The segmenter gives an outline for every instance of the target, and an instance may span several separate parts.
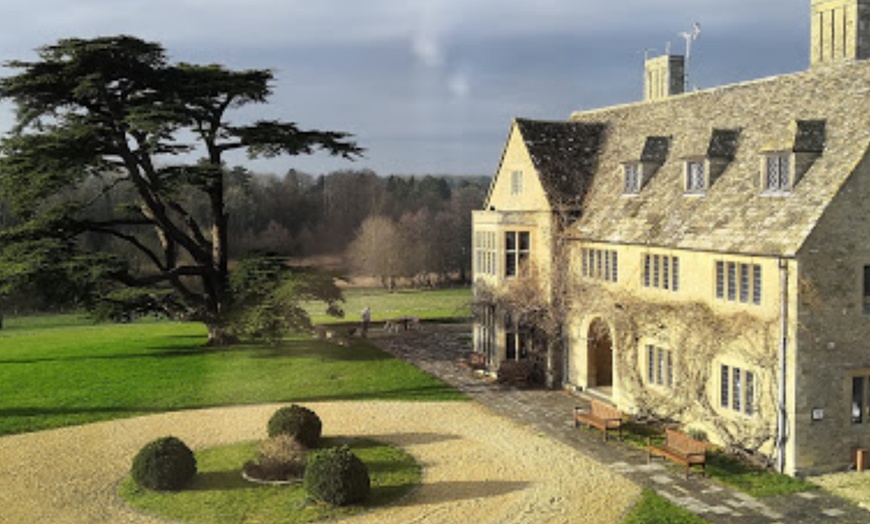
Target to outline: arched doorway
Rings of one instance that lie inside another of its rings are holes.
[[[611,391],[613,383],[613,346],[610,328],[607,323],[600,318],[596,318],[589,325],[587,336],[587,381],[588,387]]]

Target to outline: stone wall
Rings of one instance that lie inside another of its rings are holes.
[[[864,422],[852,423],[851,388],[853,376],[870,376],[870,317],[863,311],[864,266],[870,264],[870,202],[870,161],[865,157],[831,205],[799,253],[801,295],[800,300],[796,376],[792,377],[796,384],[793,443],[796,449],[795,468],[798,472],[817,472],[845,469],[852,461],[851,451],[855,448],[870,448],[870,421],[867,416],[869,398],[864,401]],[[822,420],[812,420],[813,409],[823,410]]]

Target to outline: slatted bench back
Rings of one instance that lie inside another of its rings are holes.
[[[602,402],[593,399],[591,402],[591,412],[593,416],[602,419],[621,419],[622,415],[620,411]]]
[[[706,449],[705,443],[692,438],[686,434],[676,430],[670,429],[666,429],[666,446],[675,450],[677,450],[686,455],[693,454],[700,454],[705,453]]]

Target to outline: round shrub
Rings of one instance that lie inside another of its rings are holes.
[[[178,438],[170,436],[152,441],[142,448],[133,459],[131,474],[134,481],[141,487],[159,491],[175,491],[179,490],[194,477],[197,471],[196,460],[192,451]]]
[[[294,404],[288,407],[282,407],[273,414],[268,423],[268,437],[275,437],[282,434],[292,435],[302,444],[309,448],[317,447],[322,431],[322,423],[319,417],[312,411],[299,405]]]
[[[250,478],[263,481],[288,481],[292,479],[301,479],[305,470],[307,459],[307,448],[296,440],[292,435],[281,434],[260,443],[257,462],[251,461],[244,464],[244,473]]]
[[[345,446],[319,452],[309,459],[304,478],[303,485],[309,498],[336,506],[343,506],[363,501],[368,497],[371,489],[370,479],[367,466]]]

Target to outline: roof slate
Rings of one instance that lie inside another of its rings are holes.
[[[517,119],[516,123],[551,205],[555,208],[575,208],[580,205],[597,168],[598,155],[606,133],[606,126],[596,122],[549,122]]]
[[[870,142],[870,62],[863,62],[815,68],[809,71],[676,96],[661,101],[631,104],[572,114],[570,121],[607,128],[603,141],[588,149],[596,156],[583,159],[577,150],[566,151],[560,159],[555,142],[547,151],[547,164],[559,166],[558,175],[566,178],[595,166],[591,183],[583,203],[584,212],[574,226],[577,237],[591,241],[625,243],[698,250],[778,256],[795,255],[832,200],[868,150]],[[765,195],[761,189],[761,152],[772,150],[821,153],[787,196]],[[623,196],[622,163],[635,160],[647,137],[672,137],[664,164],[637,196]],[[684,189],[684,159],[706,155],[731,160],[704,196],[686,196]],[[561,195],[571,187],[560,187],[556,189]],[[544,184],[551,191],[553,184]]]
[[[737,149],[741,129],[713,129],[707,153],[707,157],[713,159],[721,159],[730,161],[734,159]]]

